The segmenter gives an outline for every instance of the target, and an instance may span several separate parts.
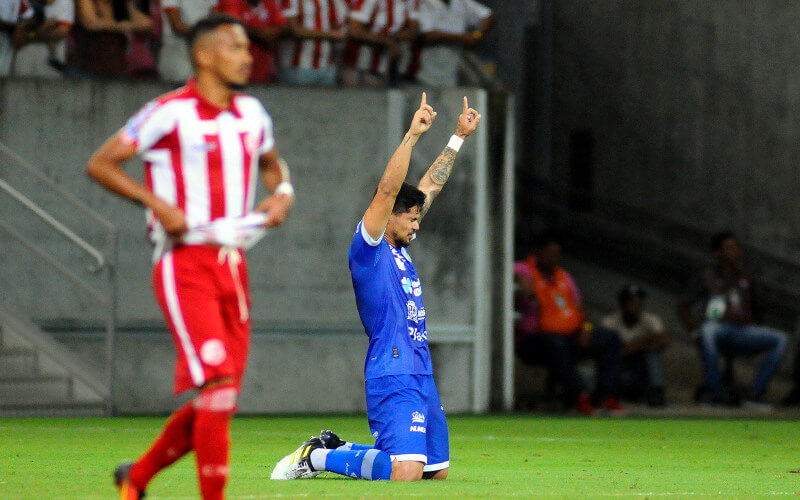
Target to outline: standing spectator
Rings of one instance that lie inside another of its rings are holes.
[[[661,318],[653,313],[643,311],[643,303],[646,293],[638,286],[630,284],[622,288],[618,295],[619,310],[603,318],[602,326],[617,331],[622,342],[622,393],[637,399],[646,392],[648,406],[659,407],[664,406],[664,375],[662,353],[669,343],[669,338],[665,332]]]
[[[464,48],[470,50],[476,48],[494,22],[494,16],[491,9],[473,0],[421,0],[420,11],[420,26],[423,44],[420,66],[417,78],[421,83],[436,86],[455,86],[458,82],[458,69]]]
[[[763,399],[768,384],[780,364],[786,345],[786,335],[781,331],[758,325],[761,314],[759,306],[756,285],[752,276],[744,270],[741,259],[741,250],[735,235],[729,231],[721,231],[712,237],[711,247],[716,263],[696,276],[686,295],[679,304],[678,313],[687,331],[692,332],[699,331],[700,348],[705,371],[707,398],[707,403],[716,404],[726,402],[718,365],[720,353],[751,355],[765,354],[744,401],[747,406],[768,408]]]
[[[581,414],[593,414],[595,402],[601,404],[603,409],[614,415],[623,415],[625,411],[617,402],[621,347],[619,337],[615,331],[602,327],[595,327],[586,322],[579,289],[570,275],[559,266],[562,248],[560,241],[555,235],[547,234],[539,240],[533,254],[523,261],[515,263],[514,272],[520,291],[517,297],[517,305],[522,317],[517,326],[516,352],[526,364],[545,364],[555,378],[565,388],[564,403],[569,408],[573,408]],[[590,397],[576,369],[576,363],[587,356],[597,361],[597,376],[594,403]]]
[[[192,76],[193,72],[191,62],[187,56],[188,50],[186,39],[192,26],[198,21],[209,14],[212,8],[217,4],[217,0],[161,0],[162,20],[162,34],[158,65],[159,76],[164,80],[176,82],[186,80]]]
[[[253,59],[252,72],[250,76],[250,83],[267,83],[274,82],[277,76],[276,49],[278,38],[284,34],[287,28],[287,22],[276,0],[220,0],[216,8],[220,12],[230,15],[242,20],[246,27],[247,33],[251,41],[250,50]]]
[[[399,46],[399,55],[397,60],[393,66],[390,66],[390,71],[389,84],[405,83],[414,82],[416,73],[419,69],[422,45],[419,39],[419,27],[420,5],[421,0],[406,0],[408,22],[405,28],[398,33],[395,37]]]
[[[390,65],[400,56],[400,50],[395,36],[410,25],[407,4],[407,0],[354,0],[349,23],[348,41],[344,51],[341,75],[342,83],[347,86],[381,87],[387,85]]]
[[[73,31],[75,44],[71,62],[81,70],[91,75],[100,76],[123,76],[127,71],[126,58],[128,46],[134,34],[148,34],[152,32],[152,22],[150,18],[135,7],[130,0],[77,0],[76,4],[77,8],[76,13],[77,22]]]
[[[21,36],[17,37],[13,74],[17,76],[32,76],[48,78],[60,77],[66,61],[66,40],[74,21],[74,0],[46,0],[44,3],[42,23],[26,24]]]
[[[344,41],[346,34],[346,26],[349,8],[344,0],[283,0],[283,13],[287,20],[291,38],[282,42],[280,57],[280,80],[285,83],[303,85],[335,86],[337,77],[336,71],[337,42]]]
[[[12,43],[12,38],[17,39],[21,36],[20,25],[21,21],[31,20],[34,15],[33,8],[24,0],[4,0],[0,2],[0,76],[6,77],[10,74],[12,62],[14,57],[14,46]]]

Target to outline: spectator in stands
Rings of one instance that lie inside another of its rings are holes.
[[[585,315],[579,290],[571,276],[559,266],[562,248],[560,241],[554,234],[547,234],[540,238],[532,255],[514,265],[515,278],[518,285],[517,306],[522,316],[517,326],[516,352],[524,363],[546,365],[558,383],[563,385],[565,391],[564,400],[567,408],[573,408],[582,414],[592,414],[596,403],[601,404],[603,409],[614,415],[624,414],[624,410],[617,401],[621,351],[620,339],[616,332],[603,327],[596,327],[585,321]],[[597,361],[597,375],[594,402],[590,397],[576,368],[576,364],[587,356]]]
[[[622,394],[636,400],[646,393],[648,406],[659,407],[664,406],[664,375],[662,353],[669,343],[669,338],[665,331],[660,317],[652,313],[643,311],[643,301],[647,294],[637,285],[630,284],[622,288],[617,295],[619,310],[603,318],[602,326],[617,331],[622,342]]]
[[[242,20],[245,24],[248,35],[251,41],[250,50],[253,59],[252,72],[249,80],[251,84],[275,82],[277,75],[276,53],[278,39],[287,32],[287,22],[276,0],[220,0],[216,10]]]
[[[288,23],[290,37],[282,42],[280,57],[280,80],[285,83],[299,85],[335,86],[337,79],[337,43],[345,40],[349,8],[345,0],[283,0],[283,13]]]
[[[60,77],[65,67],[66,55],[66,40],[74,21],[74,0],[45,0],[40,21],[22,24],[15,41],[16,52],[13,73],[16,76],[33,76],[45,78],[53,78]]]
[[[135,7],[131,0],[76,0],[76,14],[77,22],[73,31],[75,47],[71,55],[71,62],[86,74],[97,76],[124,76],[127,70],[126,52],[134,34],[152,34],[152,21],[148,16]]]
[[[743,402],[750,407],[769,408],[763,400],[769,382],[780,364],[787,342],[786,335],[781,331],[758,325],[761,315],[754,278],[744,270],[741,259],[741,250],[735,235],[729,231],[720,231],[712,237],[711,247],[716,263],[697,275],[678,307],[678,313],[687,331],[699,333],[699,342],[705,373],[707,395],[705,401],[713,405],[726,402],[718,365],[720,353],[750,355],[765,354]]]
[[[199,20],[207,16],[213,7],[217,4],[217,0],[161,0],[162,29],[161,46],[159,52],[158,69],[160,77],[165,81],[180,82],[188,80],[194,73],[188,53],[186,38],[192,26]]]
[[[400,54],[399,39],[411,39],[416,36],[416,24],[407,5],[410,0],[360,0],[353,3],[350,15],[348,37],[343,56],[343,64],[341,72],[341,81],[346,86],[382,87],[388,84],[390,66],[395,63]]]
[[[24,0],[4,0],[0,2],[0,76],[5,77],[10,74],[14,55],[14,45],[11,39],[18,39],[22,35],[20,25],[33,19],[34,13],[30,5]]]
[[[421,0],[420,9],[420,25],[422,44],[420,67],[416,77],[419,82],[428,85],[444,87],[458,85],[458,70],[463,50],[471,50],[476,48],[495,21],[491,9],[473,0]]]

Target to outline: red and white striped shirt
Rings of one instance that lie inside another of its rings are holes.
[[[233,96],[229,109],[221,109],[204,100],[198,93],[194,80],[189,80],[185,86],[150,102],[131,118],[121,132],[123,140],[135,146],[145,161],[145,185],[166,202],[183,209],[189,229],[207,224],[216,219],[243,216],[252,210],[256,193],[259,157],[274,149],[273,121],[257,98],[240,94]],[[148,209],[151,240],[156,246],[163,245],[165,237],[163,228]]]
[[[348,7],[345,0],[282,0],[283,15],[288,19],[297,17],[302,26],[308,29],[319,31],[334,31],[343,27],[347,21]],[[282,42],[280,62],[282,67],[289,67],[313,69],[324,68],[334,66],[334,42],[330,40],[297,39]]]
[[[407,0],[354,0],[351,5],[350,19],[363,23],[369,32],[387,35],[394,35],[404,27],[408,17],[407,6]],[[345,66],[371,72],[377,74],[385,74],[388,70],[388,52],[382,47],[378,47],[367,44],[363,44],[350,40],[346,47],[343,60]]]

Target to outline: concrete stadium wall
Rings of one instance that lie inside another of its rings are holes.
[[[796,28],[800,20],[800,3],[775,0],[752,2],[617,0],[594,2],[570,0],[555,2],[553,176],[555,181],[567,183],[569,135],[573,130],[588,129],[594,133],[595,192],[707,228],[732,227],[747,241],[778,252],[792,253],[800,247],[800,198],[796,194],[800,185],[796,172],[800,157],[800,37]]]
[[[354,228],[366,208],[391,153],[396,148],[418,103],[421,88],[400,91],[330,90],[267,87],[251,89],[273,116],[278,149],[290,164],[298,199],[289,220],[248,254],[255,331],[241,406],[243,412],[289,413],[300,412],[350,412],[363,410],[363,357],[367,345],[357,315],[346,258]],[[0,80],[0,140],[121,228],[118,267],[119,320],[125,325],[143,325],[150,333],[123,333],[118,336],[115,407],[123,413],[160,413],[174,408],[171,386],[174,351],[155,302],[150,287],[150,247],[146,240],[143,210],[105,192],[86,177],[83,167],[92,152],[147,101],[171,88],[162,85],[88,81]],[[463,412],[472,409],[474,307],[479,299],[474,296],[474,170],[476,150],[475,140],[466,142],[447,187],[433,207],[411,252],[423,283],[434,355],[442,398],[451,411]],[[78,354],[101,371],[103,346],[97,335],[81,333],[87,324],[102,319],[103,308],[98,308],[86,294],[44,266],[36,257],[3,234],[0,243],[0,298],[17,305],[21,312],[65,333],[58,335]],[[465,93],[475,104],[475,90],[451,89],[428,92],[428,100],[439,112],[436,123],[415,148],[409,179],[415,183],[444,147],[455,126]],[[49,210],[88,241],[103,248],[108,243],[101,227],[57,199],[42,183],[31,178],[0,154],[0,176]],[[97,280],[86,270],[87,258],[0,191],[0,211],[5,219],[88,281]],[[126,170],[141,179],[141,163],[133,160]]]

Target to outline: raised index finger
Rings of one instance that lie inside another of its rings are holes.
[[[468,110],[468,101],[466,96],[464,96],[463,101],[463,109],[462,113],[466,113]]]
[[[427,93],[423,92],[422,95],[420,107],[422,108],[426,106],[426,94]]]

